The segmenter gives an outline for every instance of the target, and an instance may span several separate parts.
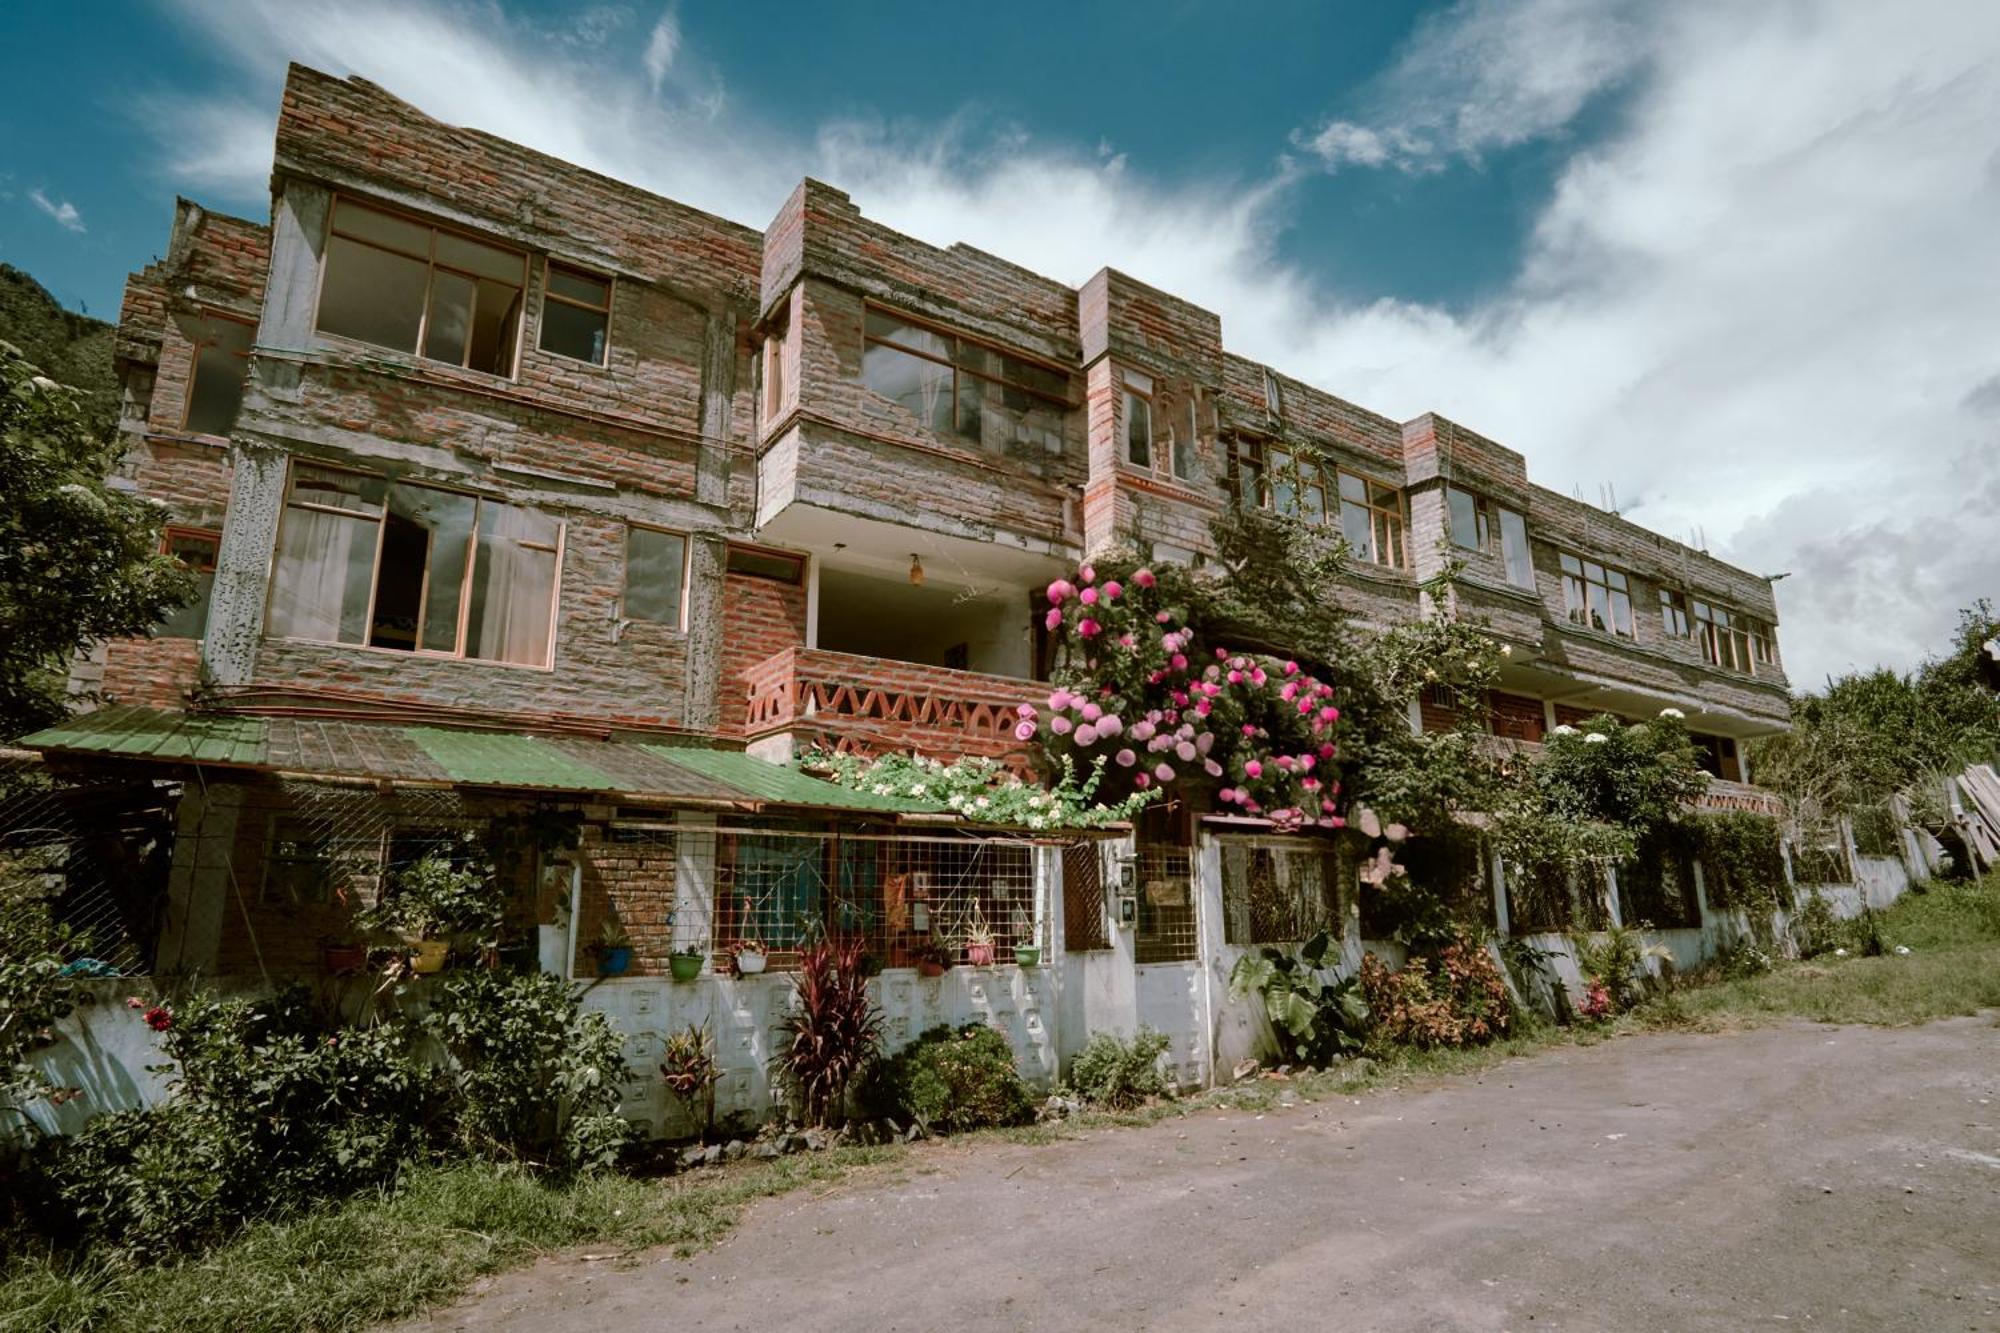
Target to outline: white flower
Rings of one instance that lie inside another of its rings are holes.
[[[1577,734],[1575,728],[1567,724],[1559,724],[1551,731],[1550,735],[1564,736],[1568,736]]]
[[[1667,707],[1660,710],[1659,716],[1666,718],[1677,720],[1684,720],[1685,714],[1683,711],[1673,707]]]
[[[1512,645],[1500,645],[1499,652],[1502,657],[1511,657],[1513,652]]]
[[[1597,732],[1590,732],[1585,737],[1586,743],[1595,744],[1607,743],[1608,738],[1605,734]]]
[[[980,796],[973,804],[973,809],[983,810],[987,809],[991,803],[989,799],[984,796]]]
[[[1844,948],[1837,948],[1834,952],[1835,957],[1844,957],[1848,956],[1848,951]]]

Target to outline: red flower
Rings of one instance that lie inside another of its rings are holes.
[[[171,1028],[173,1020],[171,1012],[163,1006],[154,1006],[146,1011],[143,1017],[149,1028],[157,1032],[165,1032]]]

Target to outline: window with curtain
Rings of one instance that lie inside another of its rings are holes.
[[[929,432],[977,441],[986,452],[1060,454],[1064,447],[1064,425],[1069,405],[1069,375],[943,330],[919,324],[872,306],[866,311],[862,377],[864,387],[903,406]]]
[[[683,603],[687,574],[687,540],[682,534],[630,524],[627,529],[626,574],[623,607],[627,619],[665,625],[679,630],[683,625]]]
[[[324,332],[504,377],[513,373],[526,269],[526,254],[341,198],[336,201],[325,253],[316,328]]]
[[[561,522],[532,510],[442,488],[298,463],[293,468],[280,530],[267,617],[267,631],[274,636],[538,666],[549,664],[562,530]]]
[[[1560,557],[1567,615],[1570,622],[1628,638],[1636,637],[1628,577],[1624,573],[1564,552]]]
[[[1497,508],[1496,512],[1500,529],[1502,553],[1508,581],[1518,587],[1533,590],[1537,585],[1525,521],[1521,514],[1505,508]]]

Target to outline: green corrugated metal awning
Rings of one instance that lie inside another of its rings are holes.
[[[20,745],[47,753],[215,766],[298,775],[562,793],[592,793],[638,802],[789,807],[874,814],[949,813],[935,803],[848,789],[736,751],[676,747],[657,743],[373,722],[184,713],[119,705],[79,715],[21,740]]]

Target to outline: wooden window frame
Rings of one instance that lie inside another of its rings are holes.
[[[193,343],[186,386],[183,396],[181,417],[179,427],[182,433],[198,435],[204,438],[223,438],[207,432],[194,431],[188,424],[195,398],[197,381],[200,371],[200,352],[205,343],[197,341]],[[257,321],[240,315],[205,306],[200,310],[204,319],[229,322],[249,329],[252,335],[250,350],[240,353],[229,353],[243,360],[245,380],[247,386],[248,364],[254,353]]]
[[[600,273],[586,267],[551,257],[545,261],[543,288],[544,311],[550,301],[603,315],[605,320],[604,357],[602,361],[591,361],[551,349],[542,341],[546,323],[546,317],[537,320],[536,351],[569,362],[602,370],[609,368],[612,345],[610,337],[616,300],[617,278],[615,274]],[[600,307],[557,293],[550,278],[557,268],[588,280],[602,282],[606,288],[604,302]]]
[[[635,623],[654,625],[685,634],[687,627],[694,536],[688,532],[655,524],[628,521],[625,525],[625,570],[620,592],[620,617]],[[643,530],[681,538],[683,544],[677,618],[673,624],[655,620],[634,618],[626,611],[626,601],[631,585],[631,533],[635,530]]]
[[[862,325],[864,356],[868,345],[878,345],[951,370],[952,429],[947,433],[956,439],[973,439],[957,430],[961,376],[1020,392],[1058,409],[1066,416],[1077,408],[1072,395],[1073,377],[1069,369],[984,339],[874,301],[864,301]],[[1064,378],[1065,391],[1060,397],[1003,374],[990,374],[957,363],[959,342],[977,347],[1007,359]],[[868,324],[871,313],[927,331],[953,344],[950,358],[869,331]]]
[[[1162,472],[1157,462],[1159,454],[1153,380],[1149,374],[1120,367],[1119,375],[1122,394],[1120,417],[1120,465],[1156,475]],[[1132,457],[1135,404],[1143,404],[1146,414],[1146,461],[1140,461]]]
[[[1484,496],[1448,482],[1445,487],[1447,528],[1452,545],[1460,550],[1480,554],[1494,554],[1499,535],[1495,506]],[[1452,494],[1462,495],[1471,503],[1474,516],[1474,540],[1468,543],[1460,540],[1451,505]]]
[[[1716,603],[1690,597],[1690,605],[1694,636],[1700,645],[1704,661],[1717,669],[1752,676],[1759,675],[1760,652],[1766,655],[1760,663],[1774,675],[1780,673],[1774,635],[1770,626],[1759,619]]]
[[[1536,592],[1539,586],[1534,558],[1532,541],[1525,512],[1505,505],[1492,504],[1493,528],[1504,575],[1510,586],[1528,592]],[[1526,565],[1526,582],[1515,579],[1507,550],[1507,520],[1510,516],[1518,521],[1521,529],[1522,555]]]
[[[1658,599],[1664,636],[1671,642],[1685,642],[1694,638],[1694,623],[1690,614],[1688,597],[1681,590],[1662,587],[1658,589]]]
[[[732,541],[727,543],[723,565],[725,578],[730,574],[793,586],[804,587],[807,557],[804,553],[753,544]],[[758,557],[790,563],[793,571],[790,576],[731,567],[731,559],[738,551]]]
[[[459,369],[514,383],[519,377],[525,327],[525,304],[529,290],[529,255],[526,251],[470,230],[343,192],[333,194],[322,235],[314,307],[313,336],[408,356],[437,365],[455,365]],[[438,233],[452,234],[489,248],[516,255],[521,263],[521,279],[518,288],[524,314],[516,320],[508,373],[502,374],[470,367],[471,340],[468,336],[464,357],[457,364],[425,354],[435,275],[438,269],[478,281],[480,276],[435,260]],[[342,334],[322,332],[319,326],[332,239],[336,237],[386,253],[424,261],[426,265],[424,296],[413,349],[409,351]],[[363,211],[370,211],[429,229],[430,235],[425,255],[337,230],[339,211],[344,201]]]
[[[508,505],[512,503],[472,488],[406,479],[360,468],[295,456],[288,461],[278,540],[281,548],[285,512],[294,508],[374,521],[377,529],[364,626],[372,634],[379,591],[390,487],[402,485],[471,497],[476,501],[472,526],[467,539],[467,559],[460,583],[453,652],[421,647],[422,628],[430,603],[430,585],[426,578],[419,601],[417,646],[408,649],[295,636],[275,636],[289,642],[310,643],[435,660],[471,662],[496,667],[553,672],[560,613],[568,521],[556,517],[557,537],[554,544],[521,542],[528,549],[551,551],[555,558],[550,600],[549,629],[543,663],[519,663],[467,654],[470,599],[478,568],[478,551],[485,503]],[[374,513],[293,500],[299,466],[381,480],[386,484],[381,508]],[[275,550],[266,591],[266,624],[278,584]]]
[[[1300,457],[1296,450],[1267,440],[1239,435],[1233,438],[1229,450],[1232,483],[1239,506],[1257,507],[1322,526],[1340,527],[1340,477],[1351,477],[1362,485],[1367,501],[1351,501],[1370,512],[1371,543],[1380,548],[1375,525],[1378,519],[1390,524],[1395,546],[1394,559],[1366,558],[1359,562],[1376,568],[1409,570],[1407,494],[1404,489],[1341,466]],[[1277,505],[1278,486],[1291,485],[1296,491],[1290,512]],[[1393,508],[1376,503],[1376,490],[1393,495]],[[1320,500],[1316,512],[1306,501],[1307,492],[1318,490]],[[1245,473],[1254,473],[1255,497],[1246,494]]]
[[[1570,624],[1617,638],[1637,642],[1637,609],[1633,602],[1633,586],[1636,580],[1630,572],[1590,558],[1576,552],[1560,552],[1559,571],[1562,579],[1566,618]],[[1591,623],[1590,588],[1602,588],[1610,623],[1601,627]],[[1624,596],[1628,628],[1618,628],[1614,592]],[[1581,589],[1581,600],[1572,600],[1571,589],[1572,582]],[[1590,568],[1598,569],[1602,579],[1591,579],[1589,575]],[[1574,571],[1569,566],[1572,561],[1577,567]]]

